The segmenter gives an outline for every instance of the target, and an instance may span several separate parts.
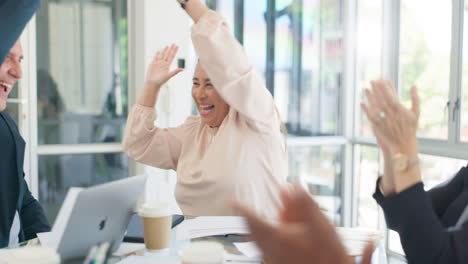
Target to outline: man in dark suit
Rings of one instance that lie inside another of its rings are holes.
[[[34,238],[37,233],[49,231],[50,227],[42,209],[38,202],[32,195],[24,179],[23,164],[24,160],[25,142],[22,138],[15,123],[9,115],[4,111],[7,104],[7,98],[16,83],[22,76],[21,61],[23,57],[22,47],[18,39],[27,23],[39,6],[39,0],[0,0],[0,34],[1,38],[0,43],[0,149],[0,248],[14,244],[18,242]]]

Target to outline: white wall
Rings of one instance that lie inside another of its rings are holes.
[[[191,20],[174,0],[142,0],[142,4],[143,14],[135,13],[138,15],[144,15],[144,26],[139,28],[139,34],[143,34],[144,43],[135,44],[144,49],[144,60],[139,63],[144,63],[145,67],[149,64],[156,52],[168,45],[175,43],[181,47],[177,57],[186,59],[186,70],[171,80],[168,84],[161,92],[156,106],[158,117],[156,124],[160,127],[172,127],[181,125],[190,114],[192,105],[191,90],[191,81],[196,60],[190,38],[190,32]],[[150,201],[159,200],[169,200],[176,206],[173,193],[176,180],[176,173],[173,171],[167,171],[154,168],[147,166],[142,166],[137,171],[142,171],[150,176],[147,188],[147,197]],[[142,87],[137,87],[137,97]],[[175,68],[178,61],[174,61]],[[141,73],[137,73],[141,77]]]

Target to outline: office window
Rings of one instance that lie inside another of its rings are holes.
[[[299,181],[313,194],[315,199],[328,217],[338,225],[341,220],[342,194],[341,196],[342,174],[342,146],[331,147],[327,146],[299,147],[293,146],[289,148],[289,173],[290,181]]]
[[[338,135],[340,131],[341,119],[340,121],[342,81],[344,60],[343,31],[342,19],[343,15],[343,4],[341,0],[325,1],[282,0],[272,1],[263,0],[255,1],[243,1],[244,11],[243,16],[237,14],[233,19],[234,8],[242,2],[242,1],[218,1],[216,6],[223,16],[227,17],[228,23],[236,23],[240,18],[244,26],[242,38],[247,55],[256,69],[264,74],[266,86],[273,94],[281,116],[288,128],[290,136],[309,136]]]
[[[8,103],[5,111],[11,116],[18,126],[20,118],[19,111],[19,105],[15,103]]]
[[[10,93],[8,97],[7,104],[5,111],[16,121],[17,125],[19,124],[20,116],[20,108],[18,100],[19,100],[19,95],[18,97],[19,92],[19,88],[17,84],[16,84]]]
[[[463,37],[464,35],[463,50],[463,65],[462,88],[462,99],[461,104],[462,108],[461,117],[461,127],[460,136],[462,141],[468,142],[468,20],[468,1],[466,0],[464,2],[465,9],[464,7],[464,30]]]
[[[366,99],[364,92],[365,88],[370,88],[370,80],[382,79],[382,44],[383,22],[383,1],[377,0],[359,0],[357,14],[357,40],[356,83],[356,90],[358,94],[357,108],[358,116],[356,126],[358,136],[367,137],[373,137],[372,131],[368,120],[364,113],[360,107],[360,103]]]
[[[69,155],[39,156],[39,196],[40,202],[43,207],[50,222],[53,223],[64,200],[68,190],[71,187],[87,187],[115,180],[124,178],[128,176],[128,159],[126,155],[118,153],[116,154],[101,154]]]
[[[463,99],[462,106],[463,106],[462,111],[462,120],[461,129],[460,133],[461,141],[468,142],[468,87],[465,86],[464,89]]]
[[[43,0],[36,19],[37,93],[37,137],[39,198],[45,208],[48,218],[53,222],[69,187],[87,187],[128,176],[127,156],[120,153],[102,153],[102,143],[116,143],[106,145],[114,147],[119,152],[128,110],[128,45],[127,0],[79,1],[75,0],[63,1]],[[87,144],[86,153],[69,155],[69,153],[80,148],[80,144]]]
[[[450,69],[451,39],[452,9],[451,1],[402,0],[401,5],[400,60],[400,86],[402,98],[409,106],[410,100],[410,86],[417,85],[421,101],[421,111],[419,136],[428,138],[447,139],[448,135],[447,102],[449,97],[450,81],[449,83]]]
[[[388,236],[388,248],[392,251],[399,254],[404,255],[404,252],[400,241],[400,237],[398,233],[394,231],[390,230],[389,229]]]
[[[121,142],[128,109],[127,32],[126,0],[92,2],[88,1],[58,1],[44,0],[37,16],[37,89],[38,140],[39,144],[68,144]]]
[[[274,84],[273,90],[275,101],[279,108],[280,114],[286,124],[290,124],[291,110],[295,106],[299,107],[299,104],[295,103],[290,104],[291,97],[295,95],[291,90],[296,90],[293,81],[293,64],[295,59],[293,53],[294,46],[299,42],[294,40],[293,34],[293,27],[290,14],[285,14],[276,18],[275,25],[275,41],[273,45],[274,50],[274,60],[270,61],[274,64],[274,71],[271,72],[267,71],[267,78],[273,74]],[[295,129],[289,129],[291,134],[295,134]],[[287,8],[283,0],[283,4],[282,9]],[[281,10],[281,8],[277,5],[277,10]],[[292,1],[287,1],[289,6]],[[268,69],[273,65],[267,65]]]
[[[462,103],[462,108],[461,119],[462,117],[460,136],[461,141],[466,142],[468,142],[468,86],[464,82],[463,89]],[[466,75],[463,76],[468,76],[468,72],[467,71]],[[466,50],[468,51],[468,46]],[[468,30],[466,33],[468,34]],[[465,81],[465,77],[464,78]]]
[[[292,42],[290,52],[292,60],[291,75],[288,93],[288,113],[284,115],[291,134],[299,136],[310,136],[337,135],[341,133],[341,97],[343,81],[344,49],[344,36],[342,20],[343,16],[343,2],[339,0],[331,1],[293,1],[291,21],[291,36]]]
[[[261,0],[255,1],[245,1],[244,20],[244,25],[246,29],[244,33],[244,44],[245,50],[250,61],[258,71],[265,74],[266,70],[266,54],[265,50],[266,46],[267,36],[266,32],[267,28],[266,29],[265,13],[267,9],[267,1]]]
[[[421,170],[421,174],[425,185],[425,189],[428,190],[445,181],[453,177],[462,167],[467,165],[467,161],[463,160],[429,155],[419,155],[420,159]]]
[[[223,0],[217,2],[216,11],[220,13],[224,17],[228,24],[232,31],[233,29],[234,31],[234,10],[233,8],[235,4],[235,0]]]
[[[378,205],[375,201],[372,196],[375,190],[375,186],[379,171],[379,152],[377,148],[365,146],[357,146],[357,169],[358,193],[358,226],[368,228],[372,228],[377,229],[379,226],[379,210]]]

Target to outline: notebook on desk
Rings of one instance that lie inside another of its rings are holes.
[[[142,222],[141,218],[138,214],[134,214],[130,220],[129,224],[127,228],[127,232],[123,240],[125,242],[140,243],[144,243],[144,238]],[[172,222],[172,228],[176,227],[179,224],[184,220],[184,216],[180,215],[173,215]]]

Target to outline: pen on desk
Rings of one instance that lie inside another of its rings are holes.
[[[97,251],[97,247],[95,246],[93,246],[89,251],[87,256],[84,262],[82,263],[87,264],[93,264],[93,262],[95,258]]]
[[[106,242],[102,244],[101,244],[98,249],[96,254],[95,263],[96,264],[104,264],[108,250],[110,246],[111,245],[107,242]]]

